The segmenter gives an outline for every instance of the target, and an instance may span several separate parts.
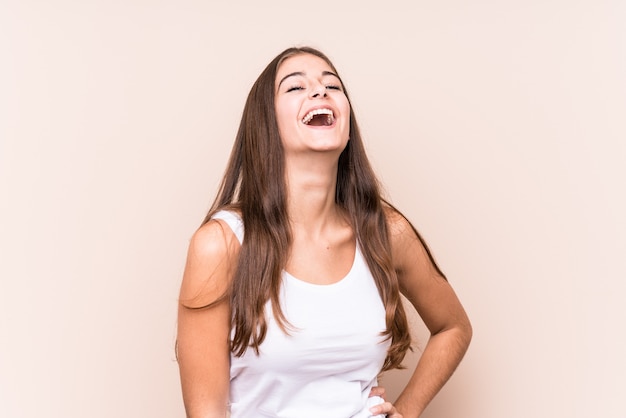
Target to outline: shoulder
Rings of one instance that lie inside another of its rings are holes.
[[[221,220],[210,220],[195,231],[190,240],[181,289],[181,302],[194,306],[203,306],[217,300],[227,291],[237,260],[240,245],[232,230]]]
[[[392,246],[402,245],[408,243],[407,241],[413,241],[418,240],[417,232],[407,218],[399,211],[394,207],[386,204],[384,211],[390,239]]]
[[[189,246],[190,253],[202,257],[226,256],[230,246],[231,248],[234,235],[232,231],[223,220],[216,219],[211,219],[195,231],[191,238]]]
[[[400,212],[392,206],[387,206],[385,210],[394,267],[399,274],[401,280],[406,277],[406,273],[411,272],[420,276],[433,276],[444,277],[436,264],[426,243],[412,223]]]

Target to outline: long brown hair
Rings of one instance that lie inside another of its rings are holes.
[[[248,96],[229,161],[216,198],[203,223],[208,222],[214,213],[224,208],[236,209],[240,212],[244,225],[245,235],[228,294],[222,296],[230,298],[234,333],[230,350],[237,356],[242,356],[250,346],[258,353],[267,331],[265,307],[269,300],[278,324],[284,332],[288,332],[289,324],[280,307],[279,298],[282,272],[285,265],[292,238],[288,221],[286,187],[284,168],[284,154],[275,114],[275,80],[278,68],[285,59],[300,54],[311,54],[321,58],[338,74],[330,60],[318,50],[307,47],[287,48],[272,60],[255,82]],[[350,138],[338,161],[336,203],[347,213],[363,255],[374,279],[386,311],[386,331],[382,334],[392,341],[382,370],[400,367],[401,361],[412,343],[404,309],[401,302],[398,279],[393,266],[386,212],[395,209],[382,199],[379,184],[367,157],[353,110],[350,105]]]

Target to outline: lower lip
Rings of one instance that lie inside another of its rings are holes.
[[[312,125],[306,124],[301,122],[303,125],[309,128],[332,128],[335,126],[336,126],[337,119],[334,119],[331,125]]]

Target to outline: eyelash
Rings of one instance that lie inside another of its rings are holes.
[[[326,89],[341,91],[341,87],[336,85],[328,85],[327,84]],[[288,89],[287,88],[287,92],[290,92],[300,90],[304,90],[304,87],[299,86],[295,86]]]

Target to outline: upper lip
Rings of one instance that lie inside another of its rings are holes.
[[[331,106],[325,105],[321,105],[319,106],[315,106],[310,108],[301,116],[300,121],[304,121],[308,114],[309,115],[313,111],[322,109],[331,111],[333,115],[333,119],[336,119],[337,115],[336,111]]]

